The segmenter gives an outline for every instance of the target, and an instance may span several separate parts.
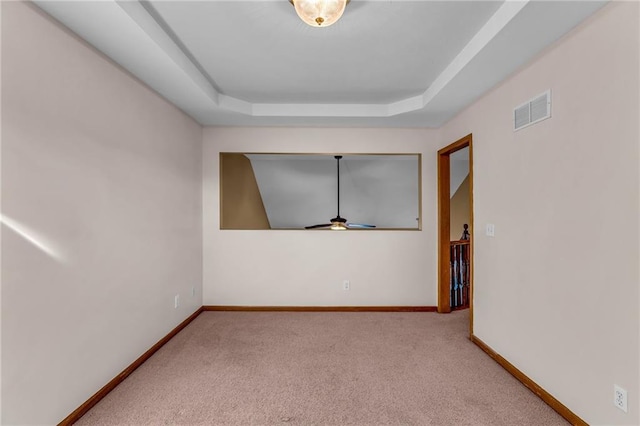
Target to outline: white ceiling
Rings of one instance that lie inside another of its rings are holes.
[[[405,8],[391,2],[352,3],[338,25],[326,28],[312,28],[296,18],[292,7],[287,1],[271,2],[200,2],[196,3],[153,1],[151,5],[192,55],[196,58],[204,70],[227,95],[255,103],[337,103],[386,104],[422,94],[487,20],[500,7],[500,2],[453,2],[446,7],[439,2],[421,2]],[[242,32],[237,29],[239,21],[243,27]]]
[[[404,228],[415,229],[419,227],[420,186],[419,181],[419,155],[350,155],[346,154],[340,161],[340,215],[351,223],[370,224],[382,228]],[[332,155],[308,155],[246,154],[251,162],[271,228],[302,228],[309,225],[326,224],[337,215],[337,162]]]
[[[354,0],[348,5],[343,18],[329,28],[312,28],[300,21],[288,0],[235,1],[98,1],[61,2],[40,0],[38,5],[203,125],[438,127],[602,6],[604,1],[458,1]]]
[[[469,157],[469,148],[466,147],[451,154],[449,159],[450,161],[450,197],[453,197],[460,186],[469,173],[469,168],[470,164]]]

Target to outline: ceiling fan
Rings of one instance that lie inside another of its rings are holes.
[[[339,155],[334,156],[337,162],[337,215],[334,219],[333,217],[328,224],[319,224],[307,226],[304,228],[306,229],[329,228],[333,230],[358,229],[367,229],[376,228],[376,226],[368,224],[347,223],[347,219],[340,216],[340,161],[343,157]]]

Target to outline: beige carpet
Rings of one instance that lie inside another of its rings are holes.
[[[427,313],[356,313],[204,312],[81,419],[78,425],[283,425],[567,425],[565,421],[466,338],[468,327],[468,310],[446,315]]]

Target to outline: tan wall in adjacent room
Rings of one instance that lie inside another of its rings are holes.
[[[470,179],[468,174],[450,200],[450,240],[453,241],[460,240],[463,232],[463,224],[469,224],[469,232],[471,232],[470,213],[470,201],[469,192],[470,188],[469,179]]]
[[[240,153],[220,153],[221,185],[221,229],[270,229],[269,222],[252,166],[251,161],[244,155]]]

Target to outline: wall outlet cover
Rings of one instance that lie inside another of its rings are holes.
[[[618,408],[626,413],[628,412],[627,403],[627,391],[619,386],[614,384],[614,405]]]

